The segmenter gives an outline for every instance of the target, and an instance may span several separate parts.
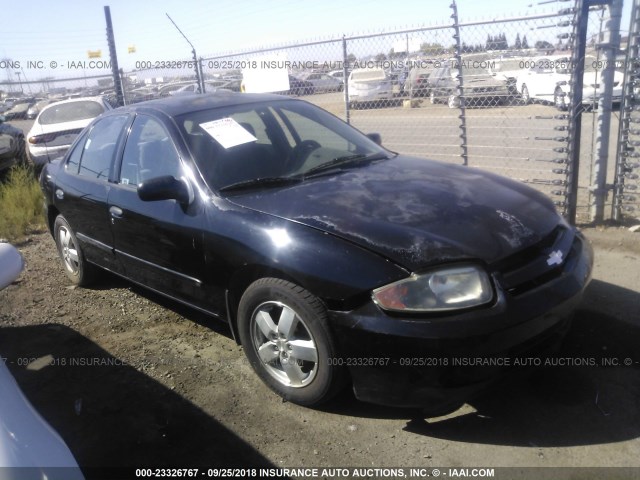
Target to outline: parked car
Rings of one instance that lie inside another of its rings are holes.
[[[173,82],[163,85],[158,88],[158,97],[162,98],[167,97],[173,92],[178,90],[186,86],[192,85],[195,83],[192,81],[181,81],[179,82]]]
[[[593,260],[590,244],[557,213],[550,199],[526,185],[481,170],[395,154],[342,121],[309,102],[275,95],[224,92],[151,101],[110,111],[93,121],[81,134],[65,157],[47,165],[40,179],[46,202],[46,219],[68,277],[75,285],[87,285],[101,267],[154,291],[226,321],[259,377],[283,398],[304,405],[318,405],[351,383],[358,399],[382,404],[434,408],[462,400],[497,376],[496,370],[451,368],[450,357],[531,356],[561,338],[590,278]],[[440,360],[419,363],[427,357]]]
[[[235,92],[241,92],[243,86],[242,82],[243,82],[242,78],[238,79],[235,79],[227,80],[227,84],[226,82],[223,87],[225,90],[229,90]]]
[[[300,74],[301,79],[311,83],[313,85],[315,93],[343,91],[344,83],[338,79],[325,73],[309,72],[310,73]]]
[[[537,101],[554,104],[559,110],[565,110],[569,103],[571,76],[575,68],[570,57],[564,56],[555,56],[551,57],[537,58],[530,62],[531,66],[517,78],[517,87],[521,95],[522,101],[526,104],[532,101]],[[585,59],[585,68],[583,82],[582,105],[597,104],[603,93],[600,83],[600,78],[603,68],[598,68],[602,62],[598,62],[596,58],[588,55]],[[614,77],[612,101],[617,104],[622,100],[624,73],[615,70]]]
[[[403,90],[405,94],[414,97],[424,97],[429,96],[428,80],[435,67],[431,65],[431,68],[415,67],[411,69],[404,83]]]
[[[279,92],[277,93],[288,95],[296,96],[311,95],[315,93],[315,89],[314,85],[310,82],[292,75],[289,75],[289,90],[284,92]]]
[[[97,97],[87,97],[61,101],[45,106],[40,112],[27,136],[28,146],[28,159],[38,171],[46,162],[64,154],[72,144],[78,134],[96,117],[102,113],[113,108],[104,96]]]
[[[154,99],[159,98],[159,94],[157,88],[145,86],[146,87],[141,87],[135,88],[125,92],[126,103],[129,104],[137,103]]]
[[[198,93],[199,87],[197,83],[192,83],[183,86],[175,90],[170,91],[168,94],[172,96]],[[219,88],[223,88],[230,82],[223,80],[212,80],[208,81],[205,81],[205,92],[212,92]]]
[[[18,100],[17,98],[9,97],[7,99],[6,97],[2,103],[0,103],[0,113],[3,113],[9,110],[15,105]]]
[[[5,117],[0,114],[0,174],[4,173],[15,165],[26,162],[26,156],[24,134],[22,130],[5,123]]]
[[[73,456],[62,439],[40,415],[26,398],[5,364],[5,360],[0,354],[0,468],[3,473],[2,478],[10,479],[25,478],[39,478],[53,480],[79,480],[84,478]],[[24,260],[16,248],[7,243],[0,243],[0,290],[12,283],[20,274],[24,267]]]
[[[344,71],[345,70],[341,69],[339,70],[335,70],[328,72],[328,75],[333,77],[335,78],[344,84],[345,82]],[[347,69],[347,78],[351,71],[351,69]]]
[[[35,119],[42,108],[49,104],[54,102],[54,100],[48,99],[36,99],[36,102],[29,107],[26,114],[26,119]]]
[[[30,107],[35,104],[36,101],[33,97],[28,99],[22,99],[17,103],[10,109],[3,113],[6,120],[12,120],[27,119],[27,113]]]
[[[355,106],[359,103],[366,102],[393,100],[393,89],[391,80],[384,69],[380,68],[364,68],[362,69],[354,69],[349,76],[348,81],[348,100],[351,106]]]
[[[451,59],[442,62],[440,66],[433,71],[428,79],[429,98],[431,103],[446,103],[451,108],[458,108],[460,104],[460,96],[458,92],[458,82],[457,75],[462,72],[463,78],[463,95],[467,105],[492,106],[503,105],[511,97],[506,82],[493,76],[482,66],[475,67],[471,62],[458,65],[456,59]]]
[[[522,65],[526,65],[531,59],[530,57],[507,57],[503,58],[493,59],[488,62],[488,67],[487,71],[493,76],[504,82],[507,86],[511,100],[517,100],[521,98],[517,86],[517,79],[522,73]]]

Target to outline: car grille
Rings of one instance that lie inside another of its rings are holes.
[[[579,240],[573,231],[563,226],[557,226],[553,231],[536,244],[523,250],[496,263],[493,267],[497,280],[504,290],[512,295],[517,296],[544,284],[560,276],[568,264],[570,264],[579,250]]]

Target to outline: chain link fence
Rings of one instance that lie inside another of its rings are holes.
[[[624,64],[624,82],[619,127],[617,141],[613,207],[612,217],[616,220],[621,220],[626,217],[640,218],[640,6],[636,0],[632,9],[627,52]]]
[[[120,72],[124,104],[222,89],[236,91],[269,91],[298,97],[322,107],[365,133],[379,133],[386,148],[403,154],[431,158],[488,170],[525,182],[552,197],[560,210],[571,218],[576,211],[579,221],[589,221],[593,160],[598,134],[596,107],[601,92],[597,75],[605,68],[598,47],[603,31],[604,8],[591,8],[586,19],[581,17],[582,0],[557,3],[558,9],[542,14],[498,18],[486,21],[460,22],[454,1],[450,18],[431,26],[385,33],[334,38],[244,51],[205,55],[197,62],[192,59],[170,62],[135,61],[135,69]],[[637,207],[637,174],[633,166],[638,131],[634,98],[637,70],[637,36],[634,53],[615,76],[618,96],[626,77],[624,117],[617,165],[609,164],[611,182],[617,186],[610,200],[615,215]],[[96,75],[87,76],[67,67],[68,76],[58,75],[40,79],[21,79],[20,88],[34,97],[57,99],[83,95],[116,95],[110,61],[95,59],[104,63]],[[577,64],[585,69],[579,120],[572,102]],[[287,80],[282,86],[270,89],[268,79],[279,75]],[[16,80],[0,83],[0,90],[15,90]],[[614,115],[612,127],[614,138],[618,132],[618,118]],[[587,38],[583,50],[577,49],[580,37]],[[615,138],[611,143],[612,159],[618,143]]]

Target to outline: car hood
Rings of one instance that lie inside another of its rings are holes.
[[[350,241],[377,253],[412,271],[438,263],[462,259],[475,259],[491,263],[538,242],[556,226],[560,219],[551,202],[540,193],[520,183],[476,169],[409,157],[399,157],[355,168],[337,174],[313,178],[292,186],[268,189],[228,197],[236,204],[313,227]]]

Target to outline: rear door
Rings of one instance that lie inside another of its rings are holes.
[[[87,260],[117,272],[121,271],[113,252],[113,239],[108,212],[107,200],[111,186],[109,179],[111,175],[115,157],[122,145],[125,127],[130,121],[130,114],[106,116],[94,124],[90,131],[84,133],[82,137],[75,145],[64,166],[64,172],[56,177],[55,204],[70,224],[82,246]]]

